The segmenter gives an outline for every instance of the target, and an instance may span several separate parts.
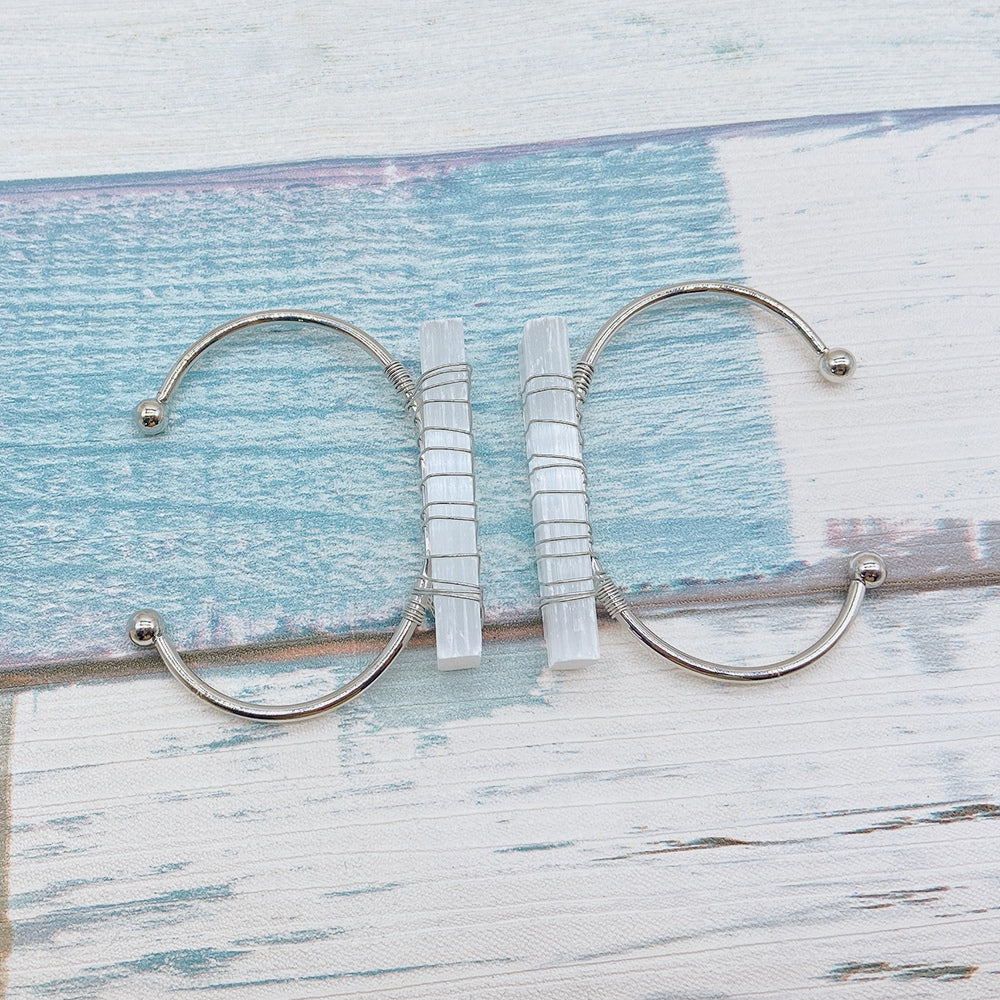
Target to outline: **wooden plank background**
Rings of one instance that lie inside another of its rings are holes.
[[[158,11],[13,2],[4,14],[0,172],[0,468],[0,708],[4,995],[70,998],[156,996],[188,991],[220,997],[1000,997],[1000,850],[997,846],[1000,534],[997,277],[1000,218],[1000,11],[981,6],[834,4],[805,16],[791,5],[558,3],[534,6],[182,4]],[[480,670],[440,675],[426,630],[366,696],[334,715],[287,728],[240,723],[199,704],[124,640],[123,621],[136,606],[154,602],[198,664],[230,690],[267,699],[318,691],[360,664],[408,590],[420,550],[414,444],[389,390],[356,351],[284,332],[221,347],[183,383],[169,435],[143,441],[127,421],[185,345],[215,322],[267,304],[326,309],[368,328],[414,369],[421,320],[462,315],[473,369],[488,637]],[[540,643],[513,348],[525,318],[566,314],[577,353],[615,307],[654,285],[697,276],[742,279],[780,297],[860,361],[851,385],[825,386],[801,345],[766,319],[720,302],[667,310],[629,329],[602,360],[584,418],[596,540],[602,559],[675,643],[710,657],[758,663],[806,645],[835,613],[848,553],[863,546],[884,552],[892,576],[836,651],[800,675],[753,689],[712,684],[667,666],[605,622],[597,667],[553,676]]]

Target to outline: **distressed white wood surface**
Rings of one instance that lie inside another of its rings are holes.
[[[5,83],[0,105],[4,136],[0,178],[114,173],[461,149],[704,125],[898,108],[996,103],[1000,101],[997,8],[991,3],[922,1],[878,6],[858,0],[803,7],[792,0],[749,5],[731,0],[665,4],[584,0],[480,6],[439,0],[412,4],[302,0],[294,4],[191,0],[141,9],[91,0],[48,6],[29,0],[13,0],[4,6],[0,51]]]
[[[821,393],[796,376],[803,358],[786,337],[759,338],[772,398],[771,413],[783,457],[797,547],[802,557],[811,560],[843,546],[843,534],[830,526],[856,523],[857,544],[904,550],[912,533],[945,518],[965,525],[970,549],[978,549],[982,523],[1000,518],[1000,485],[997,480],[1000,403],[996,382],[978,369],[995,364],[1000,352],[1000,310],[995,233],[1000,229],[997,164],[1000,160],[1000,121],[990,114],[956,123],[939,122],[886,134],[875,123],[869,128],[834,127],[797,133],[793,143],[780,134],[720,139],[716,145],[725,175],[748,280],[788,302],[809,302],[809,317],[829,343],[850,348],[860,363],[854,378],[835,392]]]
[[[531,997],[648,996],[695,997],[898,996],[997,996],[1000,865],[996,836],[997,699],[1000,695],[995,646],[1000,610],[995,589],[876,597],[851,637],[815,669],[774,684],[749,688],[715,685],[662,666],[611,626],[602,631],[603,660],[584,671],[538,675],[533,706],[500,707],[483,716],[421,727],[389,724],[411,674],[437,676],[430,647],[338,717],[277,729],[227,720],[179,695],[169,678],[58,688],[18,697],[15,724],[11,907],[15,944],[9,971],[17,995],[126,997],[189,990],[234,997],[444,996]],[[676,642],[722,657],[779,655],[830,613],[829,601],[681,613],[662,623]],[[491,649],[495,668],[538,655],[536,641]]]
[[[136,997],[188,991],[218,997],[923,997],[1000,997],[1000,850],[997,846],[1000,512],[997,487],[997,123],[995,107],[975,116],[887,120],[885,129],[836,120],[712,133],[745,275],[801,312],[830,341],[855,349],[861,363],[854,385],[831,389],[801,374],[811,359],[763,322],[746,362],[764,373],[795,558],[811,564],[809,586],[836,586],[845,554],[860,541],[885,547],[897,584],[875,595],[842,645],[808,672],[753,689],[709,684],[657,661],[609,624],[602,628],[603,660],[583,673],[548,673],[538,637],[499,626],[484,645],[484,670],[439,676],[426,643],[347,711],[293,728],[250,726],[211,712],[162,676],[32,686],[33,673],[52,681],[49,650],[5,664],[6,814],[4,993],[24,997]],[[997,102],[997,12],[980,5],[834,6],[804,15],[788,6],[675,5],[668,14],[607,4],[509,5],[502,13],[443,7],[194,7],[126,14],[96,3],[51,10],[20,2],[5,11],[2,177],[17,178],[441,149],[899,107]],[[660,623],[675,643],[716,659],[764,660],[789,652],[828,623],[837,595],[797,596],[780,574],[742,583],[760,601],[712,607],[724,588],[676,588],[660,605],[678,609]],[[252,673],[223,662],[223,681],[268,693],[260,662],[278,672],[276,687],[304,690],[323,681],[324,654],[297,668],[285,651],[258,650]],[[726,417],[724,391],[713,384],[658,431],[666,438]],[[40,256],[53,301],[86,314],[87,303]],[[595,519],[614,526],[614,483],[595,484]],[[587,417],[610,405],[614,367],[596,378]],[[4,556],[4,601],[32,603]],[[566,284],[545,294],[579,294],[579,283],[543,261],[537,274]],[[655,252],[665,282],[681,255],[674,241]],[[15,498],[1,527],[6,541],[24,530]],[[594,424],[584,429],[602,470],[608,445]],[[601,363],[628,365],[629,336]],[[636,241],[633,260],[641,271],[654,251]],[[51,440],[44,468],[58,469],[60,441]],[[667,373],[662,393],[686,398]],[[120,307],[138,316],[143,291]],[[593,331],[570,329],[578,349]]]

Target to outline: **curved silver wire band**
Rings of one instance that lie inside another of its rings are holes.
[[[186,664],[176,649],[158,626],[156,631],[153,644],[170,673],[197,696],[221,709],[242,717],[261,721],[284,722],[305,719],[341,705],[360,694],[387,668],[405,647],[423,616],[422,600],[415,592],[407,602],[401,621],[384,647],[359,674],[330,693],[301,702],[281,705],[260,704],[233,697],[212,686]]]
[[[850,581],[844,602],[834,622],[818,640],[798,654],[754,669],[747,669],[716,663],[688,654],[661,638],[626,604],[623,596],[595,559],[595,571],[598,582],[597,593],[610,615],[621,621],[648,647],[677,665],[706,676],[729,681],[760,681],[774,679],[794,672],[812,663],[827,653],[842,637],[856,617],[867,589],[863,581],[856,579]]]
[[[382,366],[395,387],[405,398],[408,406],[412,404],[415,386],[404,366],[368,333],[338,318],[318,312],[274,309],[249,313],[215,327],[186,349],[165,377],[156,395],[158,401],[165,404],[189,367],[210,346],[229,335],[252,326],[266,324],[293,323],[316,326],[343,334],[370,353]]]
[[[154,646],[170,673],[196,695],[221,709],[242,717],[269,722],[282,722],[303,719],[337,707],[361,693],[385,670],[405,647],[423,616],[423,595],[427,588],[429,565],[426,561],[402,612],[401,621],[384,647],[354,678],[327,694],[301,702],[281,705],[258,704],[228,695],[209,684],[187,665],[164,633],[159,617],[154,611],[140,611],[131,619],[130,638],[138,646]],[[320,313],[294,310],[265,310],[242,316],[214,328],[188,348],[167,374],[155,398],[164,408],[156,415],[156,423],[145,423],[136,409],[141,426],[153,433],[164,430],[165,405],[187,370],[206,349],[225,336],[256,325],[293,322],[321,327],[343,334],[368,351],[382,366],[396,390],[401,393],[408,408],[415,408],[415,385],[405,367],[367,333],[337,318]],[[139,404],[140,409],[154,400],[147,400]]]
[[[885,578],[885,567],[881,557],[873,553],[861,553],[852,557],[847,595],[832,625],[816,642],[793,656],[755,668],[742,668],[713,662],[688,654],[663,640],[628,605],[622,593],[593,556],[598,596],[610,615],[623,622],[645,645],[673,663],[700,674],[727,681],[762,681],[784,676],[801,669],[823,656],[840,640],[856,617],[866,592],[881,585]],[[650,291],[625,305],[601,327],[584,352],[575,370],[578,413],[582,411],[597,360],[615,332],[642,310],[676,296],[699,293],[711,293],[737,296],[761,306],[781,318],[800,334],[816,353],[825,356],[831,352],[807,323],[793,311],[772,297],[749,287],[725,281],[695,281],[675,284]],[[849,374],[849,368],[839,374]]]
[[[577,384],[578,408],[585,399],[597,359],[617,330],[638,313],[656,304],[671,298],[688,294],[711,293],[736,296],[758,304],[787,322],[810,346],[816,353],[821,355],[828,350],[826,345],[806,322],[796,313],[774,298],[753,288],[726,281],[689,281],[670,285],[655,289],[629,302],[605,322],[591,341],[577,364],[574,377]]]

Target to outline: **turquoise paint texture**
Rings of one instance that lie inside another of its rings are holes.
[[[706,136],[690,134],[416,160],[318,164],[231,172],[0,187],[0,346],[9,360],[0,393],[0,519],[5,544],[0,573],[0,660],[9,663],[130,654],[122,623],[138,606],[158,607],[181,647],[213,647],[391,624],[417,573],[422,551],[414,436],[388,383],[366,354],[320,333],[258,332],[222,343],[201,360],[176,393],[169,432],[155,440],[140,438],[130,423],[133,404],[152,393],[183,348],[216,323],[253,309],[282,306],[329,311],[369,330],[415,371],[419,322],[449,315],[465,319],[473,385],[485,600],[491,621],[531,615],[537,599],[515,358],[522,323],[535,315],[565,314],[577,354],[603,319],[631,297],[657,285],[696,276],[739,278],[741,268],[723,185]],[[792,560],[785,493],[748,312],[724,303],[679,306],[627,331],[602,361],[584,417],[596,539],[603,562],[629,588],[667,588],[685,580],[776,573]]]

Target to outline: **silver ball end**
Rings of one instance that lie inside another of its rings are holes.
[[[887,573],[885,563],[881,556],[871,552],[863,552],[854,555],[851,559],[850,564],[851,579],[863,583],[867,590],[876,589],[884,583]]]
[[[165,430],[167,421],[167,410],[165,404],[154,398],[144,400],[137,405],[134,411],[135,421],[141,432],[146,435],[155,435]]]
[[[133,644],[140,647],[147,647],[153,645],[157,637],[161,632],[161,624],[158,615],[152,610],[144,609],[133,615],[129,623],[128,635]]]
[[[831,382],[837,382],[851,375],[856,366],[855,358],[848,350],[840,348],[829,348],[821,354],[819,367],[822,377]]]

